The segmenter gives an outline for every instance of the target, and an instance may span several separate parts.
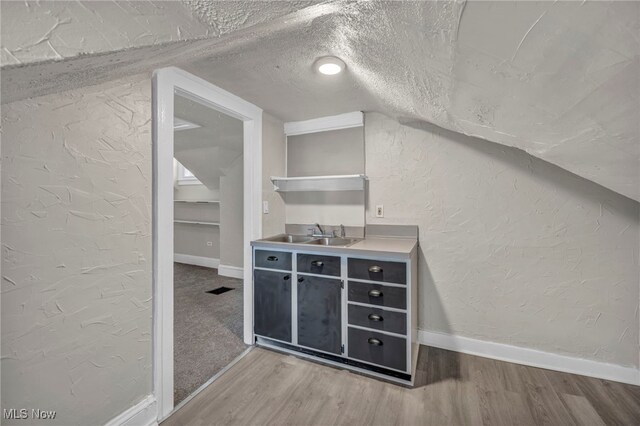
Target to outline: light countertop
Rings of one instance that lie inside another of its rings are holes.
[[[377,255],[387,257],[402,259],[408,259],[417,248],[418,244],[417,239],[407,238],[371,237],[361,240],[347,247],[341,246],[327,246],[313,245],[301,243],[286,243],[261,240],[252,241],[252,246],[257,247],[292,250],[308,252],[334,253],[339,254],[364,255]]]

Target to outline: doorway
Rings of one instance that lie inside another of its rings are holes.
[[[171,66],[154,72],[154,180],[154,392],[158,406],[158,420],[166,419],[177,403],[222,368],[239,349],[252,344],[252,285],[250,241],[261,237],[261,155],[262,111],[253,105],[201,79]],[[203,327],[196,325],[200,319]]]
[[[246,348],[243,339],[243,268],[243,122],[175,92],[174,99],[174,404],[178,405],[243,352]]]

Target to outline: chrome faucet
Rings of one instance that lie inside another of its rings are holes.
[[[312,236],[317,237],[324,237],[326,236],[323,228],[319,223],[316,223],[314,227],[313,229],[312,227]],[[316,227],[317,228],[319,232],[318,234],[314,233]]]
[[[344,225],[342,224],[340,224],[340,235],[343,239],[346,236],[345,229]]]

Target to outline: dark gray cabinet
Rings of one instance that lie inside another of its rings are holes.
[[[341,281],[337,279],[298,275],[297,290],[297,306],[298,344],[304,346],[336,354],[341,354],[342,339],[341,286]]]
[[[254,270],[254,332],[255,334],[291,343],[292,329],[292,278],[290,273],[286,273],[258,270]]]
[[[254,248],[254,331],[257,344],[272,348],[282,348],[319,359],[329,360],[360,371],[369,370],[404,383],[413,382],[417,346],[413,339],[417,316],[412,314],[416,305],[411,303],[417,291],[417,281],[413,266],[417,259],[417,251],[413,250],[405,259],[395,256],[386,257],[382,252],[368,259],[357,257],[347,248],[315,248],[301,243],[296,249],[264,243]]]
[[[341,274],[341,257],[312,254],[297,254],[297,266],[298,272],[332,276],[339,277]]]
[[[404,371],[407,365],[406,354],[407,356],[406,343],[406,339],[388,335],[368,330],[357,329],[349,327],[348,333],[349,347],[349,356],[352,358],[398,370]]]
[[[359,326],[399,334],[406,334],[407,330],[406,313],[402,312],[396,312],[372,307],[348,304],[348,323]]]
[[[348,296],[349,301],[368,304],[401,309],[406,309],[407,303],[406,288],[393,287],[370,283],[364,283],[349,281]]]
[[[349,278],[384,282],[399,284],[406,284],[407,280],[406,269],[406,264],[402,262],[395,262],[367,259],[362,259],[348,258],[348,274]]]
[[[292,254],[288,252],[261,250],[255,250],[255,258],[254,265],[257,267],[273,269],[288,270],[289,272],[292,268]]]

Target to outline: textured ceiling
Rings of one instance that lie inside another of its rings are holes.
[[[640,2],[360,2],[334,1],[308,6],[306,2],[212,2],[187,0],[183,3],[193,11],[198,25],[207,24],[210,37],[183,41],[164,46],[133,49],[93,58],[79,57],[63,65],[3,71],[3,91],[12,99],[59,90],[74,84],[89,84],[99,79],[171,65],[180,66],[256,104],[287,122],[356,110],[378,111],[418,127],[424,122],[505,145],[517,147],[635,200],[640,200]],[[312,64],[317,57],[329,54],[340,56],[347,64],[347,73],[334,78],[314,74]]]
[[[222,54],[197,60],[186,66],[188,70],[253,102],[285,120],[298,120],[356,110],[379,111],[416,126],[425,121],[456,131],[506,145],[517,147],[636,200],[640,200],[640,88],[638,3],[518,2],[365,2],[344,4],[343,8],[317,17],[307,24]],[[339,55],[347,64],[347,73],[336,78],[317,75],[311,68],[315,58],[327,54]]]

